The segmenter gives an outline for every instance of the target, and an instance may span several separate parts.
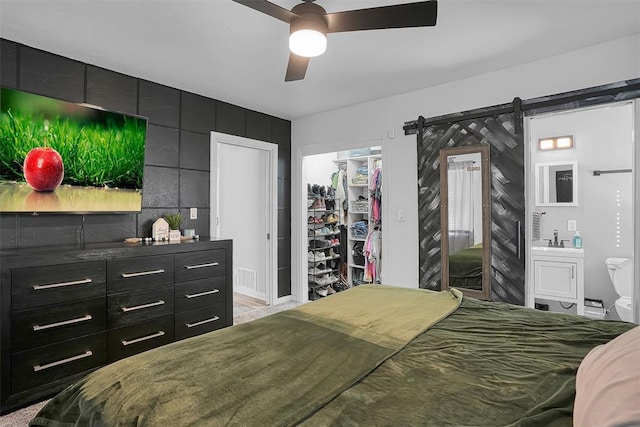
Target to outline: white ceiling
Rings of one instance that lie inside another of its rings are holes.
[[[305,80],[285,83],[284,76],[288,58],[288,27],[285,23],[228,0],[0,0],[0,37],[102,67],[288,119],[294,119],[319,112],[412,91],[536,60],[631,35],[640,32],[640,0],[440,0],[437,27],[367,31],[329,34],[327,53],[311,60]],[[413,0],[317,0],[329,12],[409,2]],[[298,0],[272,0],[289,10]]]

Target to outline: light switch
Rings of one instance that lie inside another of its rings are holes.
[[[398,212],[398,221],[405,221],[406,217],[405,216],[405,210],[403,209],[399,209]]]
[[[190,208],[190,219],[197,219],[197,208]]]
[[[567,223],[567,227],[568,231],[576,231],[577,227],[576,220],[568,220]]]

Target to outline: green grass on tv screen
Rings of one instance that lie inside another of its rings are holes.
[[[99,122],[79,121],[61,116],[49,119],[25,112],[8,109],[0,113],[0,180],[24,182],[22,167],[26,155],[34,147],[50,147],[58,151],[64,161],[64,178],[62,185],[87,186],[138,189],[142,189],[146,126],[143,120],[133,118],[127,119],[120,115],[118,120],[104,120]]]

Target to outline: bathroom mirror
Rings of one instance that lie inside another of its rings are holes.
[[[536,206],[578,206],[578,189],[577,161],[559,161],[558,162],[536,163],[534,173]]]
[[[440,150],[441,244],[441,289],[457,288],[469,296],[486,300],[490,299],[490,248],[491,244],[490,227],[490,188],[489,145],[475,145]]]

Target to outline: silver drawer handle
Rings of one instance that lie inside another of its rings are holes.
[[[165,332],[161,330],[156,333],[146,336],[138,338],[131,340],[121,340],[122,344],[126,346],[140,342],[151,339],[163,336]]]
[[[77,323],[87,321],[92,319],[92,315],[87,315],[83,317],[58,322],[42,325],[34,325],[32,330],[37,331],[44,330],[61,326]]]
[[[33,366],[34,373],[36,372],[51,368],[57,366],[78,360],[88,357],[93,355],[92,351],[89,350],[84,353],[64,359],[47,364],[43,365],[37,365]]]
[[[217,293],[219,293],[219,289],[215,289],[195,294],[186,294],[185,297],[189,299],[199,297]]]
[[[189,270],[191,269],[195,269],[209,267],[217,266],[220,264],[217,262],[213,262],[209,263],[193,265],[188,265],[184,267]]]
[[[218,316],[214,316],[213,318],[206,319],[198,322],[190,323],[186,323],[187,328],[191,328],[194,327],[211,322],[213,322],[219,320],[219,318]]]
[[[123,312],[127,312],[132,311],[148,308],[165,304],[165,300],[160,300],[155,302],[131,307],[123,306],[121,308]]]
[[[34,285],[33,288],[35,290],[41,290],[54,288],[70,286],[91,283],[93,279],[87,278],[86,279],[74,281],[57,283],[52,284],[40,285]]]
[[[163,269],[156,269],[158,270],[153,270],[140,272],[130,273],[123,273],[120,275],[124,278],[129,278],[143,276],[149,275],[160,274],[164,273],[166,271]]]

